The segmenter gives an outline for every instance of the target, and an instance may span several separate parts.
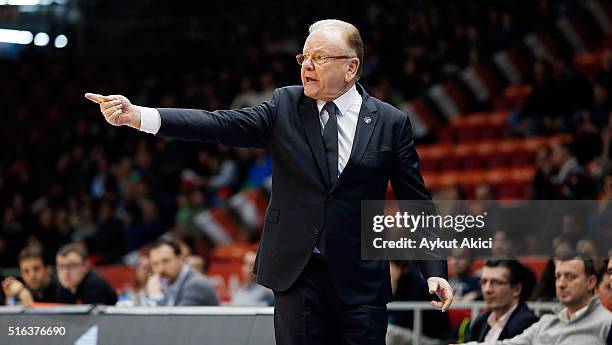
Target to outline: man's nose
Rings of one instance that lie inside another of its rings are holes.
[[[302,64],[303,67],[310,71],[314,69],[314,64],[312,63],[312,59],[309,57],[304,60]]]

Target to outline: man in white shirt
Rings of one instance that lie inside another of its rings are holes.
[[[538,320],[536,316],[521,299],[523,286],[522,281],[526,268],[515,260],[507,260],[491,258],[486,261],[481,273],[480,282],[481,290],[487,311],[480,314],[472,323],[470,335],[465,340],[488,341],[493,341],[511,338],[521,333]]]

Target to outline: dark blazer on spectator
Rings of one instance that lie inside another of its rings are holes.
[[[538,317],[528,307],[525,302],[519,302],[518,306],[512,313],[498,339],[499,340],[512,338],[522,333],[527,328],[537,321],[538,321]],[[490,329],[490,327],[487,322],[487,319],[491,313],[491,310],[478,315],[472,324],[471,328],[470,337],[465,341],[477,341],[482,342]]]

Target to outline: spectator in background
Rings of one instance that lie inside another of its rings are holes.
[[[24,225],[19,219],[15,211],[12,207],[8,207],[4,209],[2,223],[0,223],[0,265],[7,267],[13,267],[18,253],[18,250],[25,244],[27,235]]]
[[[610,276],[612,272],[612,265],[610,265],[612,260],[608,260],[607,267],[610,267],[610,269],[606,268],[606,269],[602,271],[602,278],[597,288],[597,294],[599,297],[601,303],[607,310],[612,311],[612,281]]]
[[[487,311],[479,314],[472,323],[470,335],[466,340],[487,341],[501,340],[511,338],[521,333],[539,319],[529,308],[521,297],[523,286],[523,272],[527,269],[515,260],[502,260],[493,258],[486,261],[481,273],[480,284]]]
[[[590,259],[572,255],[569,259],[564,258],[555,261],[555,283],[557,295],[562,308],[558,313],[543,315],[538,322],[534,323],[520,334],[512,338],[493,342],[489,342],[485,344],[513,345],[568,344],[566,343],[598,345],[610,344],[612,340],[612,335],[610,331],[612,323],[612,314],[601,305],[599,299],[593,295],[597,284],[598,276]],[[469,345],[478,344],[475,342],[468,342]]]
[[[189,266],[200,273],[205,276],[206,274],[206,261],[202,256],[198,255],[188,255],[186,261]]]
[[[604,253],[608,250],[608,246],[612,241],[612,179],[612,175],[607,174],[603,180],[603,191],[599,198],[597,205],[591,212],[588,219],[588,237],[594,241],[595,247],[600,253]]]
[[[452,252],[448,260],[449,265],[451,269],[449,273],[449,282],[454,292],[457,301],[472,301],[477,299],[480,294],[479,277],[471,274],[471,269],[473,262],[472,254],[469,248],[457,248],[452,250]]]
[[[240,90],[238,94],[234,98],[231,103],[230,108],[235,109],[255,106],[258,104],[260,98],[258,94],[254,89],[252,85],[251,78],[247,76],[243,76],[240,81]]]
[[[553,251],[552,253],[553,259],[562,257],[566,257],[575,251],[575,244],[578,239],[574,236],[570,235],[562,234],[553,239],[552,243],[552,247]]]
[[[535,167],[536,169],[532,184],[531,193],[531,200],[546,200],[555,199],[557,194],[552,183],[550,182],[554,174],[554,168],[550,158],[552,154],[551,149],[548,145],[544,145],[539,147],[536,153],[535,160]]]
[[[253,273],[253,269],[256,257],[256,253],[253,251],[248,251],[243,255],[241,270],[242,284],[238,290],[232,296],[231,304],[236,305],[248,305],[253,306],[257,305],[272,306],[274,303],[274,295],[271,290],[256,283],[256,275]]]
[[[507,257],[511,257],[515,254],[516,250],[515,245],[509,237],[507,231],[502,229],[500,229],[493,232],[493,241],[491,251],[491,256]]]
[[[610,113],[612,109],[612,105],[610,101],[609,92],[602,84],[594,84],[593,93],[594,102],[589,111],[581,114],[587,118],[583,118],[584,125],[589,127],[589,129],[596,131],[605,128],[608,124]]]
[[[134,284],[131,289],[128,290],[127,293],[128,298],[132,305],[136,306],[149,305],[146,292],[146,284],[152,273],[150,262],[148,255],[140,254],[137,258],[133,266],[135,276],[135,280]]]
[[[124,228],[124,224],[115,215],[115,202],[109,199],[104,199],[100,201],[98,212],[97,229],[94,234],[86,238],[85,241],[88,251],[97,257],[96,263],[109,263],[119,258],[125,252],[123,236]]]
[[[56,264],[59,282],[62,288],[58,294],[57,302],[71,304],[99,304],[114,305],[117,301],[117,294],[106,280],[100,276],[89,266],[88,259],[88,253],[84,247],[75,243],[70,243],[60,248],[56,255]]]
[[[15,278],[10,276],[4,279],[2,283],[3,292],[6,297],[13,297],[19,300],[23,306],[29,307],[34,302],[56,302],[58,297],[58,293],[60,286],[52,273],[52,269],[50,265],[45,263],[41,247],[35,246],[30,246],[22,249],[19,255],[19,267],[20,273],[23,283]]]
[[[219,301],[217,295],[208,279],[185,263],[185,255],[181,252],[181,248],[177,243],[167,240],[160,240],[153,244],[149,254],[153,275],[148,279],[146,288],[149,299],[156,305],[169,306],[197,306],[218,305]]]
[[[595,269],[598,272],[602,272],[605,268],[605,257],[602,257],[597,249],[595,244],[592,239],[584,238],[579,240],[576,244],[576,250],[577,254],[585,256],[592,258]]]
[[[257,187],[261,186],[272,173],[272,160],[270,155],[266,151],[260,150],[253,150],[255,157],[255,161],[251,166],[247,173],[246,180],[243,185],[243,188],[250,188]]]
[[[592,200],[596,198],[596,189],[594,183],[586,170],[579,164],[577,159],[574,155],[572,145],[565,143],[554,143],[552,147],[551,163],[558,171],[557,175],[551,181],[556,188],[557,199],[568,200]]]

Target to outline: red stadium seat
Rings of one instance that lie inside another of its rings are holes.
[[[104,279],[106,279],[115,290],[121,290],[125,289],[134,285],[135,281],[135,274],[133,268],[129,266],[123,265],[107,265],[103,266],[96,266],[95,268],[96,272],[100,274]]]

